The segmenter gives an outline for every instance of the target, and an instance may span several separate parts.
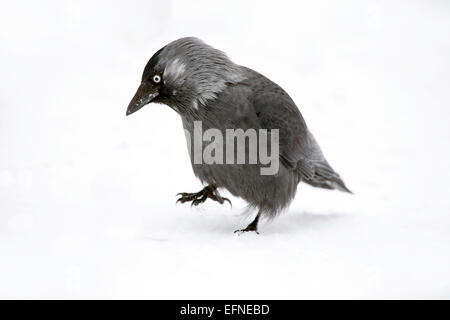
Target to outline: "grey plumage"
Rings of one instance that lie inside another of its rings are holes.
[[[315,139],[307,127],[302,115],[289,95],[279,86],[259,73],[230,61],[224,53],[207,45],[197,38],[181,38],[169,44],[157,52],[149,61],[144,71],[141,86],[127,109],[127,115],[136,111],[150,101],[165,104],[174,109],[181,117],[184,128],[193,135],[194,121],[202,121],[203,129],[215,128],[223,132],[227,129],[274,129],[279,129],[280,163],[278,175],[259,175],[260,164],[194,164],[191,156],[192,164],[195,175],[204,183],[214,188],[225,188],[233,195],[245,199],[251,207],[258,209],[257,219],[242,231],[256,231],[259,215],[272,219],[290,204],[296,193],[298,183],[302,181],[316,187],[350,192],[340,177],[328,163]],[[183,202],[202,196],[203,202],[208,196],[203,189],[202,194],[184,194]],[[152,80],[155,75],[161,75],[162,79],[161,83],[156,83]],[[210,196],[218,202],[221,198],[217,192]]]

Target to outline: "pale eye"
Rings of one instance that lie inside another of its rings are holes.
[[[153,78],[153,82],[155,83],[159,83],[161,81],[161,77],[158,75],[154,75]]]

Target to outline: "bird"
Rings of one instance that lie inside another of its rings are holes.
[[[248,204],[249,212],[257,212],[251,223],[244,228],[234,231],[240,234],[247,232],[258,232],[258,224],[261,218],[271,220],[287,209],[296,194],[298,185],[302,182],[315,187],[338,190],[352,194],[337,172],[331,167],[293,100],[281,87],[261,74],[249,68],[234,63],[224,52],[213,47],[195,37],[185,37],[170,42],[155,53],[145,65],[140,84],[127,108],[126,115],[131,115],[149,103],[163,104],[174,110],[181,118],[186,136],[195,136],[195,123],[201,123],[203,132],[211,128],[223,134],[227,129],[258,130],[267,130],[269,137],[275,137],[275,130],[278,135],[278,154],[279,166],[276,174],[262,175],[261,170],[262,165],[259,160],[255,163],[216,163],[196,162],[192,150],[192,139],[187,141],[193,172],[205,187],[201,191],[190,193],[185,192],[179,193],[177,202],[186,203],[196,206],[210,199],[223,204],[232,201],[220,195],[219,189],[225,189],[232,195],[245,200]],[[247,157],[250,149],[248,144],[243,150]],[[224,148],[231,142],[225,139]],[[201,148],[207,143],[202,141]]]

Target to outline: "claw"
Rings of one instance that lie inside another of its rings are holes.
[[[225,201],[227,201],[230,205],[231,209],[232,208],[232,204],[230,200],[227,198],[223,197],[222,199]]]
[[[196,200],[193,200],[191,204],[191,207],[195,206],[199,206],[197,205],[201,203]]]
[[[259,235],[259,232],[255,229],[256,230],[248,229],[247,228],[245,229],[235,230],[234,233],[238,233],[239,236],[244,233],[249,232],[254,232]]]
[[[186,193],[182,192],[175,195],[181,197],[177,199],[176,203],[183,203],[191,201],[191,206],[197,206],[205,201],[209,198],[222,204],[226,201],[232,206],[231,201],[227,198],[222,198],[216,190],[216,187],[208,186],[199,192],[195,193]]]

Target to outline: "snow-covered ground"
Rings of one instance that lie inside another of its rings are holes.
[[[0,298],[288,298],[450,298],[450,172],[449,168],[450,110],[450,6],[447,1],[312,1],[298,2],[184,1],[19,1],[0,4]],[[143,67],[152,54],[169,41],[192,34],[227,52],[235,62],[254,68],[283,86],[295,100],[331,164],[338,170],[355,196],[301,186],[289,210],[275,221],[261,225],[261,234],[234,235],[233,231],[249,222],[241,215],[246,203],[233,198],[233,208],[212,203],[193,209],[188,205],[175,205],[177,191],[198,191],[202,187],[191,171],[180,119],[173,111],[161,105],[150,105],[130,117],[125,117],[126,108],[139,83]]]

